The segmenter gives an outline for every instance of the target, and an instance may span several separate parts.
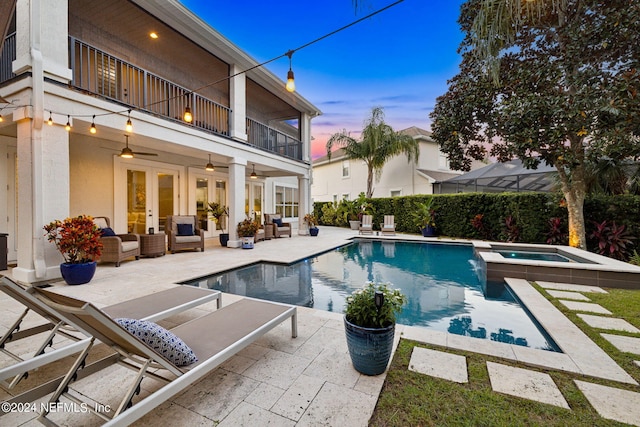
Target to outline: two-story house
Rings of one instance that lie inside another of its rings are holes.
[[[450,169],[448,160],[431,137],[431,132],[414,126],[401,131],[419,141],[420,155],[417,163],[408,163],[405,155],[399,155],[390,159],[385,165],[379,180],[374,180],[374,186],[373,197],[388,197],[418,194],[434,194],[433,184],[462,174]],[[347,158],[343,150],[339,149],[332,153],[331,160],[324,156],[313,161],[313,181],[311,189],[312,200],[320,202],[327,201],[338,202],[343,199],[353,200],[362,192],[366,192],[367,174],[367,168],[364,162]]]
[[[277,212],[297,222],[310,210],[310,121],[321,112],[301,95],[285,90],[284,76],[276,76],[175,0],[16,0],[11,17],[0,22],[8,21],[0,62],[0,232],[9,233],[9,259],[18,262],[12,277],[29,283],[59,276],[60,256],[44,237],[43,226],[53,220],[81,214],[110,217],[114,231],[143,233],[151,227],[162,232],[167,215],[197,214],[209,238],[218,233],[206,213],[207,203],[214,200],[229,206],[230,212],[226,227],[230,234],[230,246],[239,245],[234,226],[249,214],[260,220],[263,214]],[[133,157],[126,158],[127,150],[133,151]]]

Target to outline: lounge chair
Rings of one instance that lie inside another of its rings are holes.
[[[362,218],[362,222],[359,228],[359,234],[371,234],[373,233],[372,222],[372,215],[363,215]]]
[[[384,222],[380,224],[381,230],[381,234],[384,235],[395,235],[395,228],[394,215],[385,215],[384,218]]]
[[[197,357],[197,362],[184,366],[177,366],[166,357],[141,341],[105,313],[89,303],[40,289],[36,289],[37,294],[45,303],[91,335],[91,344],[82,352],[49,400],[49,406],[54,407],[62,395],[81,405],[79,398],[67,394],[69,385],[75,380],[97,372],[95,382],[100,383],[100,367],[117,363],[137,371],[137,375],[125,393],[118,407],[109,414],[94,410],[95,406],[89,402],[86,407],[107,421],[106,425],[128,425],[211,372],[226,360],[287,319],[291,317],[292,337],[297,337],[297,324],[296,307],[287,305],[245,298],[216,311],[173,328],[171,332],[191,348]],[[117,354],[106,357],[81,369],[91,346],[98,340],[116,350]],[[141,382],[146,376],[166,383],[135,404],[132,398],[139,393]],[[38,418],[43,423],[52,422],[47,417],[48,413],[43,411]]]
[[[62,315],[51,309],[34,296],[34,288],[25,288],[5,276],[0,281],[0,290],[23,305],[25,309],[0,339],[0,351],[14,359],[17,363],[0,369],[0,380],[9,389],[13,389],[24,376],[32,370],[80,351],[88,344],[85,333]],[[173,288],[105,307],[101,310],[113,318],[126,317],[154,321],[160,320],[213,300],[217,300],[217,309],[221,308],[221,292],[187,286],[177,286]],[[49,332],[40,345],[32,354],[30,358],[21,357],[8,349],[8,344],[48,331]],[[29,311],[34,311],[49,322],[24,329],[23,322]],[[56,334],[70,339],[74,342],[45,353],[46,348],[52,345]],[[10,382],[4,380],[14,377]]]
[[[278,238],[282,236],[288,235],[290,237],[292,236],[292,232],[291,223],[283,222],[281,215],[277,214],[265,214],[265,223],[264,225],[265,229],[270,228],[272,229],[272,236]],[[265,233],[265,237],[270,239],[270,236],[266,236],[266,231]]]

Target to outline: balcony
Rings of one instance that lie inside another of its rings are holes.
[[[143,111],[188,126],[221,136],[230,137],[230,125],[231,109],[195,93],[188,89],[98,49],[70,36],[69,58],[73,76],[70,86],[82,92],[94,94],[132,109]],[[302,142],[288,134],[247,117],[246,124],[247,144],[263,150],[296,160],[302,160]],[[11,72],[11,62],[16,59],[15,33],[6,38],[0,61],[0,84],[16,76]],[[189,125],[183,121],[182,116],[187,106],[192,110],[193,122]]]

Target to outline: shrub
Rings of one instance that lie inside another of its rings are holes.
[[[615,220],[611,225],[605,220],[600,223],[594,222],[595,230],[591,233],[589,237],[597,241],[598,249],[598,253],[615,259],[624,260],[628,259],[630,255],[629,251],[634,239],[626,229],[625,225],[616,225]]]

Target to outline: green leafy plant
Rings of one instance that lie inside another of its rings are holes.
[[[629,260],[629,264],[630,263],[634,265],[640,266],[640,254],[635,250],[634,250],[632,255]]]
[[[248,217],[246,219],[237,224],[237,232],[240,237],[254,237],[259,229],[259,224],[252,219]]]
[[[103,245],[100,239],[102,235],[101,230],[95,224],[91,216],[81,215],[73,218],[69,217],[64,220],[55,220],[43,227],[48,241],[53,242],[58,250],[62,255],[66,263],[77,264],[95,261],[101,256]]]
[[[209,202],[207,211],[209,215],[220,227],[220,228],[224,234],[224,221],[221,219],[229,215],[228,207],[216,202]]]
[[[335,225],[336,218],[337,214],[337,212],[336,208],[333,203],[327,203],[321,208],[322,214],[322,216],[323,224],[328,225]]]
[[[485,222],[483,214],[476,214],[471,220],[471,224],[474,229],[480,234],[480,236],[486,240],[491,240],[491,230]]]
[[[435,222],[436,212],[432,207],[434,198],[430,198],[428,202],[422,203],[418,203],[415,207],[413,214],[413,221],[420,231],[427,226],[435,227],[436,226]]]
[[[381,283],[367,282],[364,287],[355,291],[346,298],[346,304],[345,315],[347,320],[352,323],[359,326],[369,328],[380,328],[388,326],[395,323],[396,315],[400,313],[404,304],[406,303],[406,297],[400,290],[392,288],[388,283]],[[384,298],[382,306],[378,309],[375,302],[375,295],[377,291],[382,293]]]

